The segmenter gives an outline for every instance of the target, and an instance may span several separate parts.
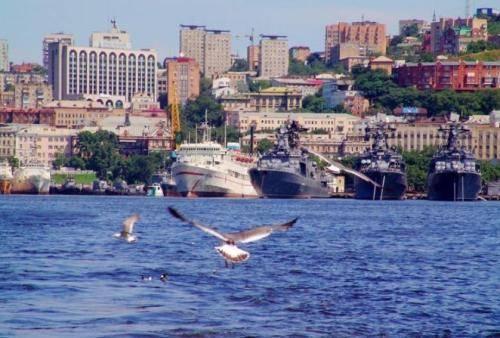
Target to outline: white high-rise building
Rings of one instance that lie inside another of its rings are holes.
[[[130,102],[132,97],[137,94],[146,95],[156,100],[157,96],[157,52],[149,49],[139,50],[101,48],[72,46],[59,42],[49,44],[49,56],[48,79],[53,88],[53,95],[55,100],[68,99],[86,99],[99,102],[116,107],[121,107],[126,102]]]
[[[112,26],[110,32],[95,32],[91,34],[90,41],[90,47],[99,48],[122,49],[130,49],[132,48],[130,36],[127,32],[119,29],[117,25],[115,20],[111,20]]]
[[[8,48],[8,44],[7,40],[1,39],[0,40],[0,71],[9,71],[9,65]]]
[[[61,42],[66,44],[69,45],[73,45],[74,43],[74,38],[72,34],[66,34],[62,32],[58,33],[55,33],[46,35],[43,40],[43,65],[47,70],[48,66],[48,62],[49,58],[48,49],[49,43],[57,42]]]

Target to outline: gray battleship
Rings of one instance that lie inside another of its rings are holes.
[[[430,164],[427,178],[428,194],[428,199],[433,200],[460,201],[470,201],[477,200],[481,187],[481,175],[478,164],[473,154],[463,148],[458,148],[458,135],[471,133],[470,131],[458,123],[454,123],[446,127],[441,127],[439,131],[448,133],[448,137],[446,146],[440,149],[433,157]]]
[[[388,135],[386,131],[389,129],[382,122],[371,128],[369,126],[366,130],[366,135],[367,139],[373,138],[374,141],[371,149],[358,158],[353,168],[362,173],[378,183],[378,187],[369,182],[358,177],[354,177],[355,198],[360,199],[399,200],[404,198],[405,193],[407,186],[407,179],[405,170],[406,166],[401,155],[388,147],[387,140]]]
[[[257,167],[249,169],[250,181],[260,197],[269,198],[326,198],[330,197],[328,184],[331,177],[318,168],[315,161],[310,158],[309,152],[305,149],[301,149],[300,142],[299,133],[307,129],[301,128],[296,121],[292,121],[279,129],[276,135],[277,140],[274,148],[259,158]]]

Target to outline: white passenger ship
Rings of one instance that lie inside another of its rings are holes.
[[[199,143],[182,143],[177,151],[177,160],[173,163],[171,168],[173,178],[176,184],[177,193],[182,196],[193,197],[225,197],[242,198],[257,197],[257,194],[251,183],[248,171],[253,165],[254,161],[251,157],[242,155],[239,151],[229,150],[215,142],[209,141],[207,135],[208,127],[205,127],[203,142]]]

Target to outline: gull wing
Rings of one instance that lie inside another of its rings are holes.
[[[261,226],[251,229],[239,232],[226,234],[224,235],[235,242],[246,243],[253,242],[267,237],[274,232],[281,231],[287,231],[291,227],[297,222],[298,218],[292,220],[285,223],[273,225],[267,225]]]
[[[133,228],[135,223],[139,220],[140,217],[139,214],[133,214],[125,219],[123,222],[123,232],[130,234],[133,232]]]
[[[209,227],[195,221],[187,219],[187,218],[175,209],[171,207],[168,207],[168,210],[172,216],[182,221],[190,224],[211,235],[216,237],[225,242],[228,241],[228,237],[212,228]]]
[[[363,180],[372,184],[377,187],[381,185],[374,181],[367,176],[360,172],[345,166],[339,162],[331,160],[320,154],[316,152],[306,149],[304,150],[318,157],[322,160],[328,163],[330,166],[325,168],[326,170],[331,172],[335,174],[342,172],[355,176]]]

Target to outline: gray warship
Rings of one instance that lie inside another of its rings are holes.
[[[427,178],[428,192],[428,199],[433,200],[458,201],[473,201],[478,199],[478,195],[481,189],[481,175],[479,165],[472,153],[458,146],[458,137],[462,134],[467,134],[471,131],[458,123],[453,123],[448,126],[443,126],[438,130],[448,134],[447,142],[446,146],[440,149],[433,157],[430,164]]]
[[[366,127],[366,140],[373,139],[372,148],[359,157],[355,164],[354,169],[364,174],[380,185],[378,187],[369,182],[358,177],[354,178],[355,194],[355,199],[399,200],[404,198],[405,193],[407,186],[407,179],[405,169],[406,166],[401,155],[388,147],[387,140],[388,135],[386,131],[393,131],[394,129],[387,126],[383,123],[379,123],[371,127]]]
[[[318,168],[316,162],[310,158],[310,153],[305,149],[300,147],[300,137],[299,133],[308,130],[299,126],[298,122],[294,121],[289,121],[286,125],[281,127],[276,134],[276,142],[274,148],[269,151],[259,158],[256,167],[249,170],[251,182],[260,197],[267,198],[326,198],[330,197],[328,183],[332,178],[323,171]]]

